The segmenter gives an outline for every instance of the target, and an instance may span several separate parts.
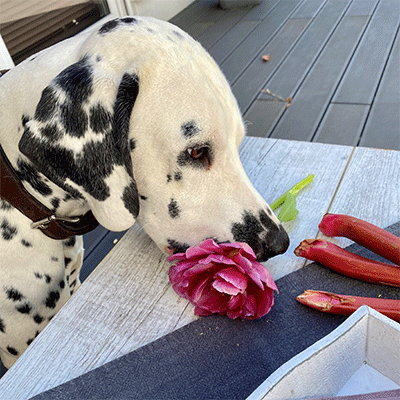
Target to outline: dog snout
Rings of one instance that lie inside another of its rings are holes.
[[[270,217],[266,211],[262,210],[256,215],[250,212],[245,212],[243,218],[242,222],[233,224],[232,233],[235,241],[246,242],[252,247],[259,261],[265,261],[277,255],[284,253],[287,249],[289,245],[289,239],[288,235],[281,224],[277,223]]]
[[[277,230],[268,234],[266,240],[260,243],[259,250],[255,251],[258,261],[266,261],[271,258],[278,255],[285,253],[289,246],[290,242],[289,237],[287,233],[282,226],[279,226]]]

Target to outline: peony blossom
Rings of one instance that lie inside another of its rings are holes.
[[[258,319],[269,312],[274,303],[274,290],[278,290],[268,270],[261,264],[257,262],[254,252],[248,244],[239,242],[218,244],[213,239],[207,239],[199,245],[188,248],[185,253],[177,253],[166,258],[170,262],[177,262],[169,269],[169,278],[173,288],[178,295],[189,300],[195,306],[195,314],[201,316],[211,315],[215,313],[228,316],[229,318]]]

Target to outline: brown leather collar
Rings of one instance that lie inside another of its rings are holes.
[[[46,235],[54,239],[60,240],[77,235],[82,235],[96,228],[98,224],[91,211],[82,216],[76,217],[61,217],[54,214],[29,193],[24,187],[18,178],[11,164],[5,154],[0,145],[0,191],[1,197],[17,209],[32,221],[31,229],[39,229]]]

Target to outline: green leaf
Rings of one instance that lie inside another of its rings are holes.
[[[285,222],[290,221],[296,218],[299,212],[296,207],[296,200],[297,194],[295,194],[289,191],[286,196],[286,198],[282,206],[278,215],[278,219],[282,222]]]
[[[273,211],[280,206],[282,207],[278,215],[278,219],[282,222],[290,221],[296,218],[299,212],[296,207],[296,198],[300,190],[313,181],[314,175],[310,173],[306,178],[299,182],[286,192],[271,203],[270,207]]]

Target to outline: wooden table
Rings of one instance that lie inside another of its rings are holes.
[[[120,241],[83,284],[71,300],[67,303],[11,369],[0,381],[0,398],[5,400],[12,399],[25,399],[72,379],[105,363],[130,352],[196,319],[193,314],[193,307],[175,294],[169,283],[167,274],[169,266],[164,256],[147,235],[135,225]],[[346,213],[369,221],[381,227],[386,227],[400,220],[400,152],[374,149],[260,138],[245,138],[241,148],[241,157],[246,171],[251,181],[268,203],[310,173],[315,174],[314,182],[300,193],[298,200],[299,217],[285,225],[291,239],[291,245],[286,254],[266,262],[275,280],[303,266],[305,261],[293,255],[293,250],[302,239],[319,236],[318,223],[326,212]],[[341,239],[335,241],[342,246],[351,243]]]

